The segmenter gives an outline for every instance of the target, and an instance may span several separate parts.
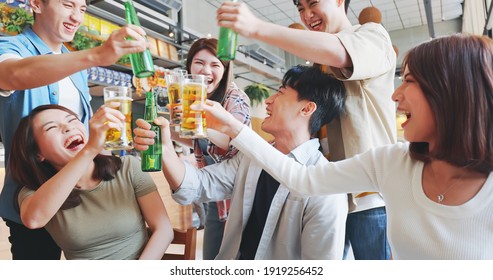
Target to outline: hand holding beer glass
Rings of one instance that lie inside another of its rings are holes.
[[[133,148],[133,141],[131,125],[132,115],[132,90],[130,87],[114,86],[109,87],[104,87],[104,102],[106,106],[111,107],[109,103],[116,102],[120,103],[117,109],[125,116],[125,122],[124,127],[120,130],[113,128],[108,130],[106,134],[106,138],[104,146],[106,150],[128,150]]]
[[[203,105],[207,97],[207,93],[204,75],[187,75],[183,77],[182,100],[182,108],[183,112],[181,122],[180,137],[193,139],[196,138],[207,138],[205,111],[195,111],[190,108],[191,105],[199,103]]]

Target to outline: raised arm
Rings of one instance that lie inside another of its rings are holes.
[[[141,28],[133,25],[129,25],[113,32],[108,39],[101,46],[86,50],[67,53],[56,55],[42,55],[23,58],[10,58],[0,63],[0,89],[5,90],[20,90],[44,86],[58,81],[75,73],[94,66],[105,66],[113,64],[121,57],[126,54],[144,51],[148,44],[144,39],[145,31]],[[127,37],[131,37],[135,40],[126,40]]]
[[[253,15],[245,3],[224,2],[217,11],[217,20],[219,26],[233,29],[241,35],[253,39],[259,40],[282,49],[301,58],[321,64],[328,65],[338,68],[350,67],[352,63],[350,58],[344,47],[335,35],[328,33],[294,29],[261,20]]]
[[[251,129],[237,120],[218,103],[208,100],[204,106],[192,105],[192,109],[202,109],[206,111],[208,126],[224,133],[232,138],[231,144],[238,148],[244,155],[257,163],[277,180],[292,191],[304,195],[324,195],[338,193],[373,191],[378,191],[377,173],[375,168],[384,169],[386,168],[378,162],[378,156],[373,153],[365,153],[364,155],[335,163],[326,161],[314,166],[303,166],[274,148]]]
[[[173,192],[173,199],[178,202],[184,205],[190,204],[193,201],[215,201],[231,197],[234,181],[239,163],[240,159],[230,160],[198,169],[190,164],[186,164],[176,155],[169,133],[169,122],[165,119],[159,116],[154,122],[161,127],[163,158],[163,172]],[[149,130],[150,126],[146,121],[140,119],[136,121],[138,128],[134,129],[134,145],[137,150],[146,150],[148,146],[154,143],[154,132]]]
[[[91,136],[85,147],[52,177],[42,185],[32,194],[26,197],[20,204],[20,213],[22,222],[26,227],[34,229],[43,227],[55,215],[79,181],[83,176],[88,177],[92,177],[92,172],[94,168],[93,158],[103,149],[106,131],[110,128],[120,128],[122,123],[125,118],[118,110],[102,107],[95,114],[90,122]]]
[[[170,188],[174,191],[178,189],[185,175],[185,164],[180,160],[175,151],[171,138],[169,122],[164,117],[160,117],[154,120],[154,124],[161,126],[162,154],[162,170],[169,184]],[[154,144],[154,139],[155,133],[149,130],[151,125],[141,118],[136,121],[137,128],[134,129],[134,145],[136,149],[140,151],[148,149],[148,145]]]

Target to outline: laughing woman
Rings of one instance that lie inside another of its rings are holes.
[[[101,107],[90,121],[90,139],[84,125],[73,112],[59,105],[44,105],[36,108],[26,117],[22,119],[14,136],[10,166],[13,177],[22,187],[18,197],[22,222],[29,228],[33,229],[45,227],[50,234],[63,251],[66,259],[160,259],[173,238],[172,227],[165,208],[153,180],[148,174],[141,171],[139,161],[130,156],[120,158],[101,154],[105,140],[106,131],[110,128],[121,128],[124,117],[119,111],[106,107]],[[150,237],[147,231],[146,222],[151,232]]]

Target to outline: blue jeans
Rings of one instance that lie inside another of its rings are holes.
[[[207,211],[204,230],[203,241],[203,260],[214,260],[218,253],[222,242],[225,225],[225,220],[224,222],[219,219],[217,207],[217,202],[208,202],[207,205]]]
[[[390,248],[387,240],[386,223],[387,221],[385,207],[379,207],[358,212],[348,214],[346,225],[346,240],[343,258],[346,259],[349,248],[351,244],[355,260],[386,260],[390,259]]]

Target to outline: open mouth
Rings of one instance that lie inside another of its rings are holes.
[[[214,79],[210,78],[209,77],[206,81],[207,86],[211,85],[212,83],[213,85]]]
[[[405,111],[400,111],[399,114],[404,116],[405,117],[407,118],[405,119],[409,119],[411,118],[411,114],[409,112]]]
[[[398,118],[402,120],[401,126],[404,127],[408,122],[411,118],[411,113],[406,111],[398,110],[397,115],[398,113]]]
[[[322,21],[320,20],[316,20],[318,21],[315,21],[309,24],[310,28],[313,29],[318,29],[321,25]]]
[[[71,136],[65,141],[64,146],[67,149],[71,150],[75,150],[79,148],[79,146],[83,145],[84,144],[84,140],[81,135],[74,135],[72,136]]]
[[[75,25],[68,23],[63,23],[63,25],[65,28],[66,29],[71,32],[73,32],[77,29],[77,25]]]

